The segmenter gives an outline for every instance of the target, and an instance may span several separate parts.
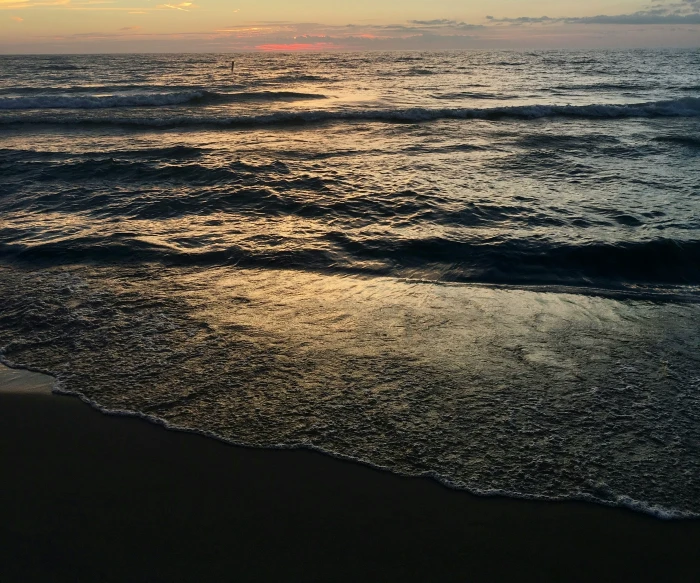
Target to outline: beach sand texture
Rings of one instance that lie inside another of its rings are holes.
[[[0,384],[0,582],[63,581],[137,582],[214,581],[695,581],[700,570],[700,521],[664,521],[625,510],[582,503],[545,503],[499,498],[481,498],[446,488],[429,479],[406,478],[308,451],[276,451],[236,447],[197,435],[167,430],[139,419],[103,415],[74,398],[50,394],[51,377],[1,367]]]

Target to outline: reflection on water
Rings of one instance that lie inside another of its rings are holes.
[[[106,408],[136,410],[181,427],[208,431],[235,442],[267,446],[306,445],[407,473],[435,475],[445,482],[479,492],[502,491],[531,496],[592,498],[609,502],[698,512],[698,382],[698,304],[679,305],[455,285],[440,285],[384,278],[344,277],[285,270],[98,268],[79,267],[39,273],[4,269],[3,294],[18,286],[31,292],[15,298],[0,317],[5,358],[53,370],[70,390],[77,390]]]
[[[128,259],[183,264],[267,265],[442,280],[614,287],[647,286],[655,289],[698,282],[697,200],[698,168],[689,162],[687,149],[673,141],[658,141],[659,134],[685,136],[694,121],[685,120],[616,122],[613,135],[602,135],[600,126],[559,120],[540,126],[470,122],[467,136],[460,122],[425,126],[343,125],[325,128],[259,129],[253,132],[183,131],[130,135],[81,132],[71,136],[70,152],[61,133],[9,133],[5,141],[3,216],[0,252],[29,259]]]
[[[287,447],[304,445],[412,475],[426,474],[475,492],[554,498],[585,498],[676,516],[700,513],[699,406],[700,164],[700,52],[690,51],[487,52],[241,55],[231,76],[229,55],[0,57],[0,358],[56,374],[63,390],[79,392],[102,408],[129,411],[244,444]]]

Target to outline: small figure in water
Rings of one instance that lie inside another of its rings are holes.
[[[235,60],[233,60],[231,66],[231,72],[234,72]]]

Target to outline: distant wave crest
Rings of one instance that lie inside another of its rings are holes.
[[[59,94],[15,97],[0,97],[0,110],[65,109],[105,109],[116,108],[172,106],[192,104],[209,105],[256,101],[280,101],[314,99],[325,99],[325,95],[284,91],[271,91],[228,93],[219,93],[203,90],[189,90],[190,91],[130,93],[120,93],[100,95],[81,95]]]
[[[288,111],[227,117],[207,115],[178,115],[154,118],[143,117],[133,118],[122,116],[113,118],[102,116],[82,117],[45,114],[0,117],[0,123],[20,123],[110,125],[118,125],[152,127],[170,127],[208,125],[221,126],[249,126],[290,123],[308,123],[350,120],[406,123],[450,119],[479,119],[494,120],[512,118],[525,120],[558,117],[601,119],[619,119],[639,117],[700,117],[700,98],[689,97],[680,99],[631,104],[549,105],[541,104],[484,108],[429,108],[419,107],[400,109],[312,110]],[[203,93],[194,92],[188,96],[181,93],[130,97],[120,96],[118,101],[112,102],[107,97],[93,105],[86,101],[83,108],[98,108],[177,104],[207,100],[211,102],[230,102],[255,99],[268,100],[323,98],[319,95],[281,92],[242,93],[211,97]],[[26,103],[25,108],[30,107],[29,103],[39,98],[0,98],[0,109],[20,109],[18,103]],[[59,100],[54,107],[70,107]],[[74,108],[81,98],[70,98]],[[23,100],[16,104],[9,99]]]

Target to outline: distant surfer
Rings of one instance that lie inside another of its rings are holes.
[[[232,60],[231,69],[232,74],[234,72],[235,60]]]

